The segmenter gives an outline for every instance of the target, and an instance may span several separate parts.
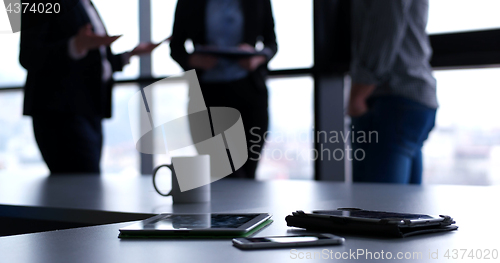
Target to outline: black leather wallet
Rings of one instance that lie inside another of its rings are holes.
[[[410,214],[405,214],[389,212],[363,210],[356,208],[341,208],[337,210],[323,211],[316,211],[312,214],[301,211],[294,212],[285,218],[288,226],[303,228],[310,230],[337,233],[378,236],[381,237],[406,237],[414,235],[457,230],[459,226],[453,225],[455,222],[451,217],[443,215],[436,217],[426,215]]]

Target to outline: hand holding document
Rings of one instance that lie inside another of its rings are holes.
[[[169,37],[164,40],[157,43],[148,42],[144,42],[140,43],[131,51],[131,55],[139,55],[148,54],[150,53],[156,48],[163,43],[168,41],[172,38],[170,37]]]
[[[91,24],[87,24],[79,29],[77,34],[74,39],[75,47],[78,53],[84,53],[89,50],[98,48],[100,46],[108,46],[121,37],[121,35],[117,36],[98,35],[93,32]]]

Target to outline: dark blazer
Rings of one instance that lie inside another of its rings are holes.
[[[57,113],[74,114],[89,116],[111,117],[111,89],[113,84],[112,80],[107,83],[102,83],[102,64],[99,50],[90,50],[86,56],[79,60],[73,60],[68,54],[68,43],[70,38],[76,35],[79,29],[90,22],[85,9],[79,0],[70,5],[68,0],[61,2],[63,12],[59,15],[55,15],[43,21],[39,21],[40,17],[33,15],[28,12],[22,15],[22,23],[20,51],[20,63],[27,71],[27,77],[24,89],[24,115],[51,114]],[[114,55],[108,46],[106,52],[113,71],[120,71],[124,67],[120,55]]]
[[[205,13],[207,0],[179,0],[176,9],[172,37],[170,45],[172,58],[186,71],[192,69],[188,65],[188,59],[189,55],[184,46],[186,40],[191,39],[194,45],[198,44],[202,45],[206,45],[205,18]],[[270,0],[241,0],[244,19],[244,25],[243,42],[248,44],[254,46],[258,40],[262,40],[266,52],[267,60],[268,61],[276,54],[277,50],[276,38],[274,28],[274,20]],[[265,78],[267,74],[267,62],[249,75],[256,81],[257,86],[265,89]]]

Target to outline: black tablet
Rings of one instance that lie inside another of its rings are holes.
[[[312,212],[311,216],[328,217],[332,216],[348,220],[354,220],[368,222],[378,223],[384,221],[385,223],[394,224],[431,224],[433,223],[438,224],[446,220],[444,217],[421,214],[401,213],[395,212],[377,211],[365,210],[354,208],[340,208],[336,210],[317,210]]]
[[[237,48],[225,48],[223,49],[211,47],[201,47],[195,49],[194,53],[200,54],[211,55],[221,57],[229,58],[233,59],[237,59],[249,57],[257,55],[264,55],[264,53],[256,51],[249,51],[241,50]]]
[[[210,236],[219,235],[240,235],[248,232],[270,219],[271,215],[264,213],[249,213],[227,214],[214,213],[210,214],[174,214],[164,213],[126,227],[119,229],[120,234],[131,236],[137,235],[140,236],[170,236],[174,235],[185,236],[201,236],[206,235]]]
[[[437,216],[433,216],[422,214],[416,214],[392,212],[363,210],[356,208],[340,208],[337,210],[325,210],[313,211],[313,213],[306,213],[298,210],[285,218],[288,226],[296,227],[325,232],[382,236],[389,237],[405,237],[413,235],[458,230],[452,217],[443,215]]]

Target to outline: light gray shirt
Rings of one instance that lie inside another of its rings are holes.
[[[351,76],[353,82],[365,84],[376,84],[376,89],[371,96],[398,95],[419,102],[431,108],[438,108],[436,94],[436,81],[432,74],[432,69],[429,63],[432,52],[429,39],[425,30],[428,17],[428,0],[352,0],[352,47]]]

